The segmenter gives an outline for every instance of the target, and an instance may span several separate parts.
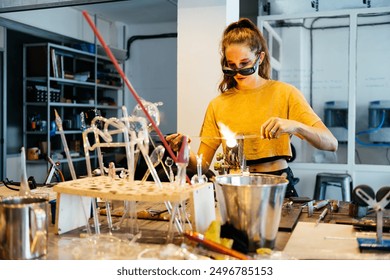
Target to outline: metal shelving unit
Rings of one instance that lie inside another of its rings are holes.
[[[116,72],[110,60],[106,57],[96,54],[95,45],[85,44],[91,48],[91,52],[52,43],[40,43],[36,44],[25,44],[23,48],[23,144],[26,150],[33,147],[40,147],[42,154],[38,160],[27,160],[27,165],[39,164],[47,171],[47,162],[44,156],[49,156],[55,161],[59,161],[66,172],[66,158],[59,156],[64,154],[61,139],[55,125],[55,109],[61,117],[68,145],[72,155],[72,161],[80,166],[76,167],[82,174],[85,164],[85,159],[83,155],[82,130],[84,124],[80,112],[85,114],[92,110],[107,118],[121,116],[121,110],[124,100],[124,88],[121,78]]]

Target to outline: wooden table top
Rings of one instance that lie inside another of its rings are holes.
[[[100,176],[98,177],[90,177],[69,181],[59,183],[53,187],[53,190],[58,193],[62,193],[66,194],[84,196],[113,200],[144,201],[159,202],[163,201],[178,202],[188,199],[193,192],[209,185],[210,183],[180,186],[163,181],[159,187],[155,182],[149,181],[142,183],[139,181],[135,181],[131,182],[126,179],[116,178],[118,179],[113,179],[107,176]]]

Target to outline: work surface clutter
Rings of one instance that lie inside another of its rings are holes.
[[[32,191],[38,196],[46,193],[52,209],[48,211],[48,234],[47,249],[38,259],[66,260],[73,259],[97,260],[102,259],[191,259],[298,259],[390,259],[388,246],[390,223],[388,210],[383,211],[383,238],[378,247],[376,220],[377,214],[373,209],[358,207],[355,203],[330,200],[326,200],[318,210],[315,205],[321,206],[321,201],[303,201],[294,202],[288,199],[284,199],[278,232],[272,248],[257,248],[253,251],[245,251],[231,244],[239,241],[236,236],[218,237],[227,225],[221,222],[219,203],[213,200],[213,210],[216,216],[205,219],[211,222],[206,226],[193,220],[203,218],[193,216],[196,202],[190,193],[174,198],[172,208],[167,207],[165,199],[143,199],[138,195],[133,210],[129,212],[128,205],[122,200],[115,200],[115,197],[110,197],[110,203],[105,199],[98,198],[94,199],[98,206],[95,219],[90,206],[86,208],[89,222],[63,233],[58,227],[58,209],[61,196],[51,188],[44,187]],[[1,197],[17,196],[18,192],[10,190],[1,185],[0,192]],[[179,214],[174,217],[187,216],[178,223],[170,217],[175,206]],[[361,242],[371,242],[371,245],[362,246]],[[227,246],[225,251],[220,248],[221,244]],[[106,196],[111,195],[109,187]],[[56,189],[61,191],[61,183]],[[193,236],[188,233],[195,233],[199,235]],[[177,206],[174,201],[180,202]],[[232,235],[237,234],[231,230]],[[176,225],[182,225],[181,229]]]

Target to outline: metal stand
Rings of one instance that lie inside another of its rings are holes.
[[[368,238],[358,238],[358,241],[360,250],[367,249],[373,250],[390,251],[390,240],[383,240],[383,210],[390,208],[390,187],[384,187],[379,190],[376,195],[376,199],[374,199],[374,193],[370,187],[366,186],[359,186],[355,188],[354,194],[359,198],[358,203],[364,206],[370,206],[375,210],[376,214],[376,239]]]

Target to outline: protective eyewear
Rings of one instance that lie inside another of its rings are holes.
[[[232,69],[227,67],[223,67],[222,70],[225,75],[228,76],[232,77],[239,73],[240,75],[247,76],[251,75],[256,72],[257,68],[257,63],[260,57],[261,56],[258,56],[251,67],[244,68]]]

